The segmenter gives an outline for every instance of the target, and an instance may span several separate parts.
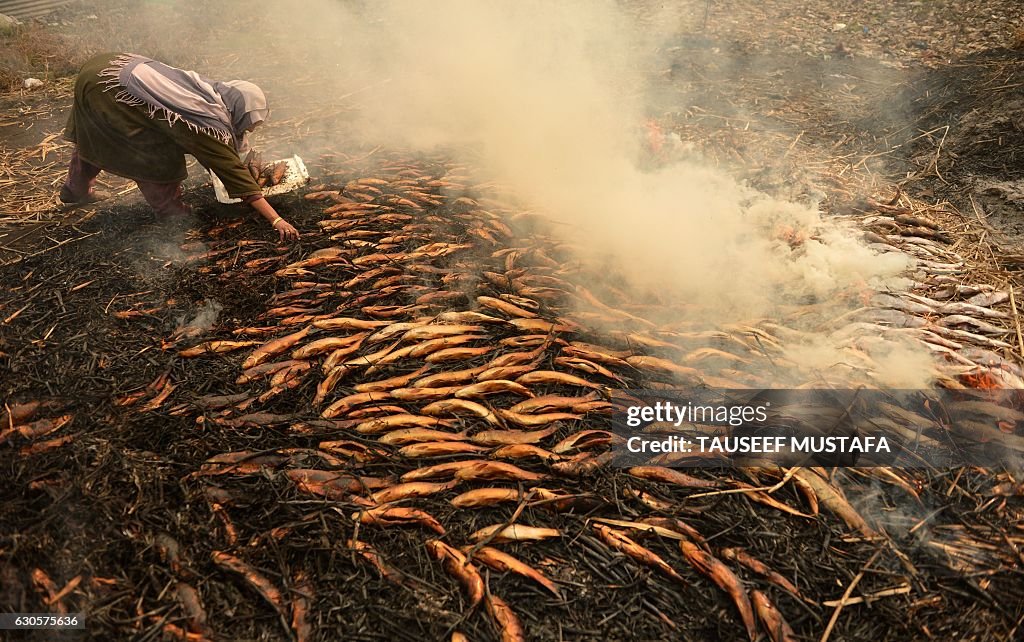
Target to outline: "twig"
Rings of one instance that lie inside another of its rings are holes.
[[[881,553],[882,549],[878,549],[853,579],[850,583],[837,605],[827,625],[820,642],[827,642],[843,608],[847,604],[851,602],[850,596],[857,585],[863,577],[866,570],[871,566]]]
[[[1018,339],[1018,346],[1020,351],[1017,355],[1020,360],[1024,363],[1024,336],[1022,336],[1020,318],[1015,301],[1014,289],[1012,284],[1009,284],[1009,299],[1011,306],[1017,339]]]
[[[101,232],[97,231],[78,237],[67,239],[49,247],[27,255],[19,257],[1,265],[0,266],[4,267],[18,263],[27,258],[31,258],[48,252],[66,244],[82,240],[100,233]]]
[[[989,229],[990,227],[987,222],[982,216],[979,208],[972,195],[970,195],[969,198],[972,208],[977,219],[984,229]],[[992,249],[991,244],[987,244],[986,246],[992,259],[994,265],[999,267],[999,261]]]
[[[744,493],[763,492],[770,494],[778,490],[788,482],[793,476],[798,469],[795,467],[789,469],[781,480],[773,486],[768,486],[745,488],[738,488],[705,492],[689,495],[686,499],[692,499],[697,498],[728,494]]]
[[[901,586],[880,590],[870,594],[850,598],[845,601],[845,605],[851,605],[874,601],[875,600],[884,597],[907,594],[911,592],[911,587],[908,583]],[[825,606],[832,607],[839,607],[841,600],[829,600],[821,603]]]
[[[19,314],[29,307],[30,303],[28,303],[7,317],[3,320],[3,324],[7,324],[14,320]]]
[[[1022,623],[1024,623],[1024,615],[1022,615],[1017,621],[1013,629],[1009,633],[1006,638],[1006,640],[1011,640],[1015,639],[1015,636]]]
[[[805,131],[801,131],[791,144],[789,146],[784,154],[782,158],[784,159],[790,154],[793,149],[798,143]]]
[[[916,525],[909,529],[908,534],[912,534],[924,525],[934,517],[944,511],[949,506],[943,506],[933,511],[920,520]]]
[[[349,159],[346,163],[353,163],[362,161],[368,158],[374,154],[382,148],[378,145],[368,153],[360,157],[353,159]]]
[[[513,525],[521,514],[525,509],[534,495],[534,490],[530,490],[527,494],[520,502],[513,514],[500,528],[494,529],[492,533],[482,539],[469,550],[466,554],[467,563],[469,563],[482,548],[486,546],[503,531]]]
[[[934,170],[936,175],[943,183],[947,185],[949,184],[940,173],[939,168],[939,163],[941,151],[945,140],[949,130],[949,126],[947,124],[943,135],[937,147],[935,158],[933,161]]]
[[[387,78],[382,80],[365,86],[359,89],[350,92],[334,99],[337,103],[347,98],[375,87],[389,83],[393,79]]]
[[[44,600],[44,603],[51,605],[60,601],[74,590],[82,582],[82,576],[78,575],[67,583],[59,592],[49,598]]]

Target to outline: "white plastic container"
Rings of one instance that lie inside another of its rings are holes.
[[[309,182],[309,174],[301,158],[296,155],[290,158],[271,162],[272,165],[281,162],[287,163],[288,167],[280,183],[262,189],[264,196],[273,196],[289,192]],[[210,171],[211,180],[218,201],[225,204],[241,202],[241,199],[229,197],[223,183],[214,173]]]

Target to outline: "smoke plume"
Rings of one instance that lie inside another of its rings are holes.
[[[630,10],[636,3],[595,0],[537,1],[455,0],[427,3],[386,0],[371,3],[318,0],[302,3],[301,10],[276,11],[253,20],[258,32],[230,37],[217,18],[248,13],[249,3],[170,2],[171,11],[189,16],[201,42],[238,52],[224,71],[266,84],[278,117],[302,118],[303,127],[321,127],[311,137],[342,150],[356,143],[429,150],[440,147],[465,156],[515,193],[521,202],[546,214],[583,256],[613,270],[639,298],[655,292],[659,300],[685,303],[686,322],[707,327],[781,317],[800,304],[829,305],[840,315],[845,295],[875,289],[899,290],[912,260],[898,253],[876,254],[834,219],[823,218],[814,203],[793,203],[771,197],[690,156],[670,164],[645,163],[644,124],[650,112],[645,102],[653,72],[664,67],[662,40],[690,16],[682,8]],[[879,379],[907,387],[927,384],[926,353],[910,344],[883,344],[870,353]],[[796,366],[825,369],[848,356],[825,335],[816,335],[787,353]],[[703,12],[703,2],[689,8]]]

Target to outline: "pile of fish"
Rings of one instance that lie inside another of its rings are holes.
[[[913,288],[908,292],[873,295],[866,306],[832,322],[847,336],[910,336],[928,347],[946,366],[937,378],[939,385],[954,388],[966,386],[973,388],[1024,388],[1024,371],[1012,356],[1012,350],[1022,347],[1017,305],[1012,292],[980,281],[970,262],[958,253],[952,241],[936,221],[907,207],[871,202],[871,214],[859,217],[859,226],[865,230],[864,240],[881,253],[897,251],[914,256]]]
[[[269,187],[281,183],[288,170],[288,164],[285,160],[271,163],[264,163],[262,159],[262,155],[254,150],[250,150],[243,162],[256,182],[261,187]]]
[[[482,604],[505,640],[526,640],[527,633],[513,606],[487,588],[482,568],[512,574],[561,600],[556,574],[533,567],[511,552],[551,539],[571,540],[586,531],[611,551],[677,583],[701,575],[733,601],[739,628],[753,641],[763,631],[773,640],[796,639],[768,590],[807,599],[791,581],[743,549],[713,546],[679,511],[688,494],[730,492],[799,519],[814,519],[822,505],[862,538],[880,534],[852,505],[836,477],[818,469],[747,468],[733,477],[692,476],[660,465],[628,468],[619,498],[569,490],[593,475],[610,474],[610,415],[635,401],[623,389],[706,386],[735,389],[773,386],[770,374],[786,368],[785,346],[807,334],[775,318],[717,328],[651,322],[625,295],[588,290],[571,246],[535,229],[533,216],[487,195],[500,187],[476,182],[465,167],[449,162],[424,163],[395,155],[368,175],[311,188],[304,198],[324,205],[319,234],[305,236],[306,255],[296,257],[262,242],[217,240],[226,228],[215,228],[194,260],[206,274],[227,280],[260,275],[277,277],[281,287],[252,327],[220,328],[221,338],[172,337],[170,343],[183,358],[227,358],[239,363],[235,392],[194,399],[201,423],[211,429],[280,429],[305,440],[328,434],[316,446],[222,453],[210,458],[190,478],[206,481],[209,506],[222,525],[216,565],[243,580],[273,606],[300,641],[309,635],[308,615],[314,597],[304,576],[280,587],[247,562],[223,499],[225,483],[252,475],[270,475],[303,494],[345,507],[354,528],[349,548],[388,581],[403,584],[402,574],[371,544],[373,529],[420,528],[426,551],[461,588],[467,609]],[[857,311],[830,319],[826,303],[814,310],[833,339],[845,342],[850,357],[840,380],[871,384],[872,364],[859,342],[887,336],[913,337],[937,352],[935,379],[946,388],[1024,387],[1020,367],[1005,358],[1011,316],[999,307],[1010,298],[992,288],[964,285],[965,268],[930,222],[879,209],[864,225],[881,252],[898,247],[919,259],[918,291],[899,295],[875,294]],[[456,539],[448,532],[459,513],[503,506],[515,509],[509,518]],[[893,425],[947,431],[930,420],[879,409]],[[864,473],[914,494],[908,474],[878,469]],[[587,515],[571,533],[538,519],[538,515]],[[181,633],[195,640],[211,634],[190,597],[186,609],[198,624]],[[444,519],[428,510],[440,500],[457,510]],[[366,474],[367,467],[389,461],[396,474]],[[673,557],[658,554],[651,543],[673,541]],[[799,505],[775,491],[791,486]]]

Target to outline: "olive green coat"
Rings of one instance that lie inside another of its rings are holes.
[[[93,58],[85,63],[76,80],[73,105],[64,134],[66,139],[76,144],[80,158],[106,171],[138,181],[165,183],[182,182],[187,176],[185,154],[193,155],[205,168],[213,171],[224,184],[230,197],[239,198],[262,194],[261,190],[234,149],[216,138],[193,130],[180,120],[173,125],[162,119],[150,117],[145,107],[131,106],[115,100],[117,90],[103,84],[100,75],[120,53],[108,53]]]

